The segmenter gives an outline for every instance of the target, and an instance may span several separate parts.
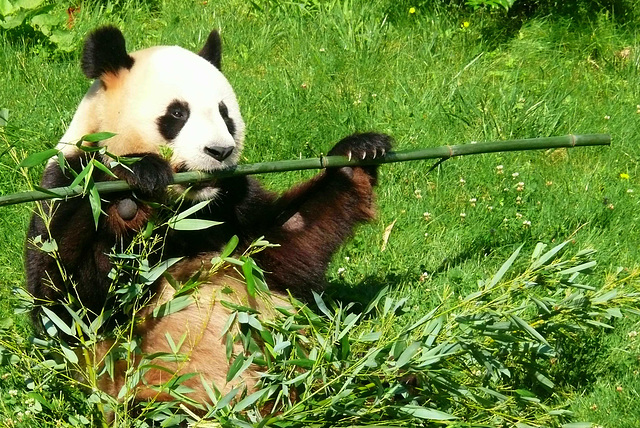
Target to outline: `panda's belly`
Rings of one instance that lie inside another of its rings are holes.
[[[248,294],[245,283],[238,274],[229,269],[215,275],[198,287],[198,291],[192,294],[194,302],[182,310],[159,317],[152,317],[154,309],[172,300],[177,291],[164,279],[158,286],[158,291],[148,306],[138,315],[145,320],[136,326],[136,335],[140,337],[142,354],[136,357],[135,365],[149,368],[142,368],[143,381],[139,382],[135,392],[136,401],[157,400],[162,401],[176,399],[160,388],[173,378],[192,373],[197,374],[180,384],[194,391],[184,394],[190,399],[200,403],[211,401],[203,384],[214,385],[223,395],[238,386],[253,389],[260,375],[251,366],[233,382],[227,383],[226,379],[229,366],[226,354],[226,336],[222,334],[231,312],[219,302],[223,300],[255,309],[261,312],[263,317],[274,317],[274,304],[288,306],[284,296],[275,294],[269,297],[252,297]],[[124,384],[127,361],[117,361],[114,379],[105,374],[99,381],[99,388],[117,398]],[[142,362],[143,357],[162,352],[165,356]],[[105,353],[113,343],[102,343],[100,355]],[[243,351],[241,345],[235,344],[233,352],[235,356]],[[178,355],[174,354],[169,339],[179,348]],[[178,269],[184,269],[186,261]]]

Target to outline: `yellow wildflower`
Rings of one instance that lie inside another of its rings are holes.
[[[409,10],[409,14],[414,14],[416,13],[416,9],[415,7],[411,7]]]
[[[462,24],[463,29],[464,28],[468,28],[470,26],[470,22],[466,21],[465,20]]]
[[[625,180],[629,180],[630,177],[629,174],[625,173],[620,173],[620,175],[619,175],[621,179]]]

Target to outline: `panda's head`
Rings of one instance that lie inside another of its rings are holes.
[[[122,33],[114,27],[103,27],[90,34],[85,43],[82,59],[82,70],[87,77],[96,80],[82,101],[67,131],[61,140],[60,148],[67,154],[77,149],[74,145],[83,135],[98,132],[112,132],[117,135],[101,143],[112,153],[118,156],[135,155],[147,153],[169,153],[171,165],[175,171],[194,170],[210,171],[236,164],[241,151],[244,137],[244,125],[233,89],[220,70],[221,60],[221,46],[219,34],[215,30],[210,34],[202,50],[197,54],[176,46],[160,46],[128,53]]]

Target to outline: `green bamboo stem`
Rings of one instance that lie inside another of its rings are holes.
[[[182,184],[195,183],[219,178],[299,170],[332,168],[348,166],[362,166],[427,159],[446,159],[458,156],[488,153],[588,146],[610,145],[611,137],[607,134],[595,134],[575,135],[571,134],[566,136],[524,139],[436,147],[387,153],[384,157],[363,160],[354,158],[350,160],[342,156],[326,156],[296,160],[287,160],[239,165],[229,168],[208,173],[199,171],[193,171],[174,174],[173,184]],[[18,193],[0,197],[0,207],[27,202],[57,198],[68,198],[83,194],[83,187],[79,185],[74,188],[64,187],[55,188],[44,191],[37,190]],[[95,183],[99,194],[105,194],[131,189],[125,181],[107,181]]]

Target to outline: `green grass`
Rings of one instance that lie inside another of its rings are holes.
[[[99,24],[114,23],[124,29],[130,51],[157,44],[177,44],[196,51],[212,28],[221,28],[224,46],[223,69],[236,90],[247,124],[246,161],[287,159],[327,152],[338,139],[355,131],[376,130],[394,135],[398,150],[467,142],[581,133],[607,132],[613,135],[612,147],[485,155],[450,160],[427,176],[428,162],[382,166],[378,194],[379,216],[374,222],[359,229],[354,239],[338,253],[328,273],[335,293],[342,294],[353,288],[368,296],[385,284],[409,298],[418,315],[430,309],[445,286],[462,296],[475,288],[477,280],[493,273],[521,242],[530,252],[538,241],[549,243],[571,239],[575,248],[596,247],[601,279],[618,268],[640,269],[640,94],[638,22],[618,23],[604,13],[578,23],[554,17],[530,19],[508,37],[496,31],[497,16],[465,10],[454,15],[442,10],[418,10],[414,16],[396,9],[385,19],[388,7],[381,2],[335,1],[306,9],[265,1],[261,11],[248,2],[234,0],[167,2],[125,2],[110,12],[98,3],[83,6],[72,31],[79,37]],[[0,34],[0,107],[10,110],[10,128],[0,138],[0,193],[9,194],[27,187],[6,150],[10,145],[24,152],[40,151],[56,143],[89,85],[78,67],[78,51],[69,55],[55,55],[14,35],[5,38]],[[620,321],[614,332],[572,350],[582,367],[575,382],[568,382],[559,395],[576,413],[576,420],[592,421],[607,427],[635,427],[640,422],[638,340],[628,335],[640,327],[635,319]],[[31,206],[2,208],[0,319],[11,315],[10,288],[23,284],[22,249]],[[280,191],[313,173],[299,172],[262,177],[267,186]],[[25,391],[20,374],[1,367],[11,376],[0,381],[0,395],[6,404],[9,388]],[[381,251],[384,230],[393,224],[385,250]],[[27,319],[18,316],[17,324],[27,335]],[[11,405],[0,410],[13,419]]]

